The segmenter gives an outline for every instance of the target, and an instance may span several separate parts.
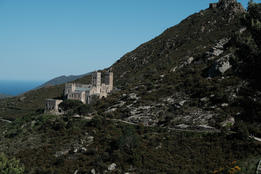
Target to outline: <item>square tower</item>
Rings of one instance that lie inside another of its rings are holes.
[[[105,75],[105,85],[108,86],[108,92],[112,91],[113,87],[113,72],[109,71],[110,72],[106,72]]]
[[[96,87],[100,87],[101,85],[101,72],[97,72],[97,71],[93,73],[92,74],[92,85]]]
[[[64,94],[67,95],[70,93],[75,91],[76,89],[76,84],[74,83],[66,83],[65,85],[65,89]]]

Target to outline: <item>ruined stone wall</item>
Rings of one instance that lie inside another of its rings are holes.
[[[46,113],[48,113],[57,114],[55,115],[59,114],[59,104],[63,102],[63,100],[50,99],[46,99],[45,112]]]

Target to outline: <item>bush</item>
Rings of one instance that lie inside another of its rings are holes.
[[[19,160],[14,159],[16,158],[9,159],[2,153],[0,153],[0,173],[3,174],[23,174],[24,172],[24,166],[20,164]]]
[[[78,114],[82,115],[86,115],[94,111],[93,107],[91,106],[93,105],[89,105],[83,104],[77,108],[76,111]]]
[[[73,110],[82,105],[82,102],[77,100],[66,100],[62,102],[59,106],[60,107],[65,111],[72,110]]]

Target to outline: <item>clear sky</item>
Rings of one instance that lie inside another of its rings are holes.
[[[62,75],[79,74],[83,74],[94,70],[106,68],[112,64],[127,52],[131,51],[141,44],[154,38],[168,28],[179,23],[183,19],[192,14],[208,7],[208,3],[218,1],[210,0],[0,0],[0,80],[31,80],[44,81]],[[248,0],[238,0],[246,7]]]

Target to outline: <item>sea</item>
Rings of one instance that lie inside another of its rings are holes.
[[[16,96],[24,93],[30,90],[34,89],[44,83],[43,81],[24,81],[4,80],[0,80],[0,94],[3,94],[11,96]]]

